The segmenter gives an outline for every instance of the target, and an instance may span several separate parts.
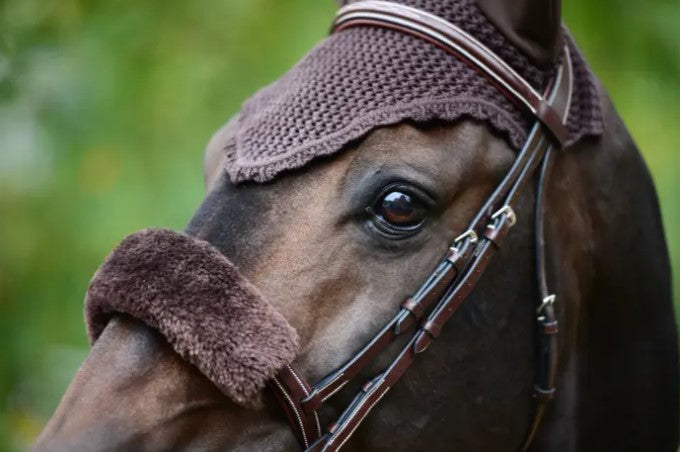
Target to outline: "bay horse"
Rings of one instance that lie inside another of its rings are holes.
[[[462,231],[515,161],[515,152],[485,124],[471,120],[453,121],[405,122],[376,129],[332,158],[317,159],[299,170],[288,172],[265,184],[231,184],[223,166],[226,127],[217,132],[205,152],[205,172],[208,194],[184,232],[210,243],[238,267],[242,274],[280,311],[300,336],[301,349],[294,366],[311,380],[321,379],[364,345],[391,318],[399,300],[406,299],[428,275],[456,231]],[[554,155],[551,182],[545,188],[545,226],[552,283],[561,300],[554,308],[560,323],[556,368],[558,391],[529,447],[533,450],[676,450],[678,439],[678,351],[671,296],[668,255],[654,185],[636,147],[602,87],[597,88],[603,111],[604,134],[596,139],[586,139]],[[536,289],[533,277],[534,224],[521,219],[531,218],[536,199],[528,189],[510,211],[519,221],[486,272],[424,359],[417,361],[352,435],[343,450],[507,450],[520,448],[534,416],[531,394],[536,364],[535,305]],[[35,445],[38,450],[298,450],[299,444],[271,395],[259,409],[247,409],[225,396],[205,375],[175,352],[162,335],[138,319],[119,314],[107,324]],[[519,43],[530,41],[536,52],[550,54],[559,2],[526,0],[509,7],[504,1],[483,0],[480,4],[490,5],[500,30]],[[377,190],[385,199],[410,193],[407,211],[386,212],[384,217],[428,219],[418,231],[397,242],[359,225]],[[351,401],[352,392],[341,391],[326,403],[323,414],[335,418]],[[373,376],[390,363],[382,354],[363,373]]]

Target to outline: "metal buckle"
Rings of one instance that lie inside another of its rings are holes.
[[[469,229],[459,236],[454,240],[454,244],[456,244],[462,241],[467,238],[468,238],[471,244],[475,243],[478,241],[478,237],[477,233],[473,230]],[[454,247],[452,247],[452,249],[457,249]]]
[[[507,219],[510,226],[514,226],[517,221],[517,217],[514,211],[511,206],[506,204],[493,214],[491,217],[492,220],[495,220],[502,215],[505,214]]]
[[[553,294],[549,295],[543,299],[541,305],[537,308],[536,313],[539,314],[549,305],[551,305],[555,302],[556,298],[556,294]]]

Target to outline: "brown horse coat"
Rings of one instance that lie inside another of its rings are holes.
[[[282,174],[269,184],[229,184],[222,165],[225,134],[218,133],[207,150],[206,171],[209,192],[185,232],[208,242],[226,256],[298,332],[301,348],[295,363],[312,380],[325,375],[364,343],[426,276],[453,236],[460,232],[513,160],[513,149],[483,124],[465,119],[451,123],[403,124],[377,129],[332,159],[318,159],[298,171]],[[560,339],[559,392],[532,447],[536,450],[573,451],[628,450],[675,450],[678,439],[678,382],[677,339],[672,308],[668,257],[654,187],[640,155],[602,88],[598,87],[598,99],[602,106],[604,133],[599,139],[585,139],[557,156],[547,199],[547,232],[552,285],[559,296]],[[471,298],[466,301],[424,358],[415,364],[355,433],[346,450],[505,450],[518,448],[530,421],[534,361],[532,228],[530,222],[533,199],[529,192],[517,208],[519,222]],[[280,411],[269,397],[261,409],[248,410],[232,402],[192,365],[179,357],[154,330],[127,316],[108,323],[36,444],[36,450],[172,449],[213,450],[293,450],[298,447]],[[381,190],[395,180],[428,192],[434,201],[421,233],[397,243],[375,235],[364,213]],[[551,30],[538,34],[519,26],[527,22],[499,4],[493,21],[509,26],[526,44],[550,45]],[[331,418],[347,404],[355,384],[334,397],[324,417]],[[547,11],[537,1],[524,3],[529,12]],[[552,20],[531,21],[531,25],[548,27]],[[382,358],[368,374],[386,364]]]

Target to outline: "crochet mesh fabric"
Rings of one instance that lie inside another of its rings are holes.
[[[301,167],[315,157],[332,154],[376,128],[408,120],[419,122],[435,120],[454,121],[464,117],[485,121],[514,148],[521,149],[534,119],[506,97],[490,82],[474,68],[424,40],[396,31],[377,27],[364,26],[350,28],[329,36],[277,81],[261,90],[244,103],[242,110],[226,127],[225,169],[234,183],[246,181],[266,182],[282,171]],[[539,68],[505,38],[480,10],[474,0],[396,0],[401,3],[431,12],[459,26],[482,42],[510,65],[540,92],[544,91],[554,72],[554,68]],[[595,79],[570,37],[564,33],[574,63],[575,83],[568,125],[569,135],[567,145],[572,145],[583,136],[602,134],[602,117]]]

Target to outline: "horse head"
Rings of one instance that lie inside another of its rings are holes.
[[[517,151],[509,137],[468,111],[459,118],[402,118],[359,132],[336,155],[316,155],[292,168],[257,174],[235,169],[229,151],[239,121],[232,121],[215,134],[205,153],[206,196],[184,232],[218,250],[298,334],[299,350],[293,364],[297,372],[314,383],[342,365],[376,335],[431,273],[455,237],[461,234],[516,161]],[[583,450],[636,448],[671,449],[677,444],[677,349],[670,292],[668,260],[654,187],[635,146],[601,86],[595,82],[593,95],[602,110],[599,136],[584,136],[554,154],[550,181],[543,196],[548,277],[559,301],[553,306],[561,327],[557,342],[557,392],[530,446],[537,450]],[[344,450],[504,450],[520,448],[535,415],[532,397],[537,361],[535,254],[534,190],[526,189],[513,207],[517,222],[475,288],[437,338],[355,430]],[[201,370],[183,358],[157,330],[130,315],[114,315],[103,330],[38,441],[36,450],[166,449],[294,450],[300,447],[272,393],[265,390],[259,404],[248,406],[228,398]],[[499,0],[480,0],[478,6],[499,31],[539,67],[560,63],[564,38],[557,1],[525,0],[521,7]],[[398,340],[360,371],[361,378],[339,387],[318,412],[320,419],[336,419],[346,408],[364,380],[382,372],[400,350]],[[636,426],[623,436],[621,425]]]

